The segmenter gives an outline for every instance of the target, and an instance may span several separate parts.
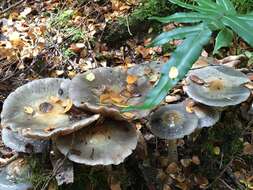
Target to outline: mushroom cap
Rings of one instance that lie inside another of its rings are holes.
[[[20,159],[15,160],[5,167],[0,169],[0,189],[2,190],[6,189],[11,190],[32,190],[33,188],[31,183],[24,181],[28,178],[30,169],[29,168],[27,161],[22,158],[18,158]]]
[[[69,93],[72,100],[75,106],[84,108],[88,110],[96,113],[100,113],[107,116],[111,116],[117,119],[121,119],[125,118],[130,119],[134,119],[141,118],[146,116],[150,113],[148,110],[134,111],[132,113],[134,118],[128,118],[125,114],[121,114],[120,111],[123,107],[140,104],[144,101],[144,97],[148,90],[152,88],[152,84],[145,78],[137,75],[133,75],[121,67],[111,68],[105,67],[101,67],[76,76],[72,81],[70,87]],[[133,79],[130,81],[131,85],[126,81],[130,74]],[[134,68],[130,68],[132,71],[137,68],[142,66],[135,66]]]
[[[47,78],[45,79],[41,79],[30,82],[18,88],[8,96],[3,105],[1,116],[1,123],[3,127],[8,127],[14,131],[18,131],[22,135],[27,137],[40,138],[47,139],[53,136],[61,134],[68,134],[85,126],[93,122],[99,118],[99,115],[94,115],[90,117],[85,116],[77,121],[72,120],[70,116],[65,112],[66,107],[72,106],[70,99],[68,99],[68,88],[70,80],[65,79]]]
[[[189,97],[196,101],[206,105],[219,107],[223,107],[231,105],[235,105],[240,103],[244,101],[248,98],[250,94],[250,90],[242,85],[250,81],[247,76],[240,72],[230,67],[220,65],[216,66],[208,66],[203,68],[190,71],[187,78],[187,85],[183,88]],[[191,80],[191,76],[195,76],[204,81],[204,85]]]
[[[124,161],[125,158],[131,154],[136,147],[137,143],[137,136],[136,129],[129,123],[123,120],[119,121],[113,120],[106,120],[101,124],[87,128],[84,128],[77,132],[69,135],[60,137],[56,139],[56,145],[60,151],[62,153],[68,157],[72,161],[78,163],[89,165],[108,165],[113,164],[117,165]]]
[[[47,148],[50,142],[41,140],[36,140],[24,137],[17,133],[12,131],[11,130],[7,128],[3,128],[2,131],[1,136],[2,134],[2,140],[5,146],[6,146],[16,151],[16,152],[31,153],[31,152],[36,153],[40,153],[44,152]]]
[[[198,128],[209,127],[210,127],[216,124],[220,118],[220,112],[219,110],[214,108],[214,107],[207,106],[202,104],[197,104],[192,107],[192,108],[194,112],[197,116],[199,119],[199,123]]]
[[[193,113],[190,113],[186,111],[186,106],[182,103],[178,103],[180,104],[171,104],[159,107],[151,116],[151,119],[149,123],[151,132],[155,135],[161,138],[165,139],[169,139],[169,140],[182,138],[186,135],[188,135],[192,133],[198,126],[198,120],[197,116]]]

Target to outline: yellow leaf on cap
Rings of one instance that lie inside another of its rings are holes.
[[[29,106],[25,106],[24,108],[24,112],[28,114],[32,115],[34,112],[33,108]]]
[[[138,79],[138,77],[134,75],[128,75],[126,81],[128,84],[134,84]]]
[[[90,82],[94,80],[95,80],[95,75],[92,73],[90,73],[85,76],[86,80],[90,81]]]
[[[178,70],[175,66],[172,66],[169,72],[169,77],[170,79],[174,79],[177,78],[179,73]]]

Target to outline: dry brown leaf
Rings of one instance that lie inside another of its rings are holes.
[[[178,166],[175,162],[171,162],[173,163],[169,164],[166,170],[166,173],[169,174],[174,174],[179,172],[180,170]]]
[[[66,113],[67,112],[72,108],[73,104],[72,100],[70,99],[66,99],[68,100],[62,101],[62,104],[61,104],[64,108],[64,112],[62,113]]]
[[[198,156],[193,156],[192,158],[192,162],[196,165],[200,165],[200,160]]]
[[[243,154],[246,155],[253,155],[253,145],[248,143],[247,142],[244,146],[243,150]]]
[[[45,132],[49,132],[53,131],[56,127],[51,125],[44,129]]]

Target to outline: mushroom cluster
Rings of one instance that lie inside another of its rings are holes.
[[[121,113],[122,107],[139,104],[144,100],[144,96],[152,87],[154,82],[153,77],[158,75],[160,68],[160,64],[156,62],[150,64],[144,63],[127,69],[122,67],[110,68],[98,68],[76,76],[72,80],[56,78],[48,78],[35,80],[24,85],[18,88],[8,96],[4,103],[1,115],[2,136],[2,140],[5,145],[23,156],[32,153],[43,153],[50,150],[53,168],[58,161],[66,160],[63,166],[67,171],[59,171],[60,177],[56,178],[59,185],[73,182],[73,162],[88,165],[102,165],[119,164],[123,162],[125,158],[129,156],[137,146],[137,130],[130,121],[144,117],[148,115],[151,111],[141,111],[130,113]],[[3,172],[7,168],[3,168]]]
[[[158,62],[152,62],[135,65],[129,68],[120,67],[110,68],[106,67],[93,69],[76,76],[71,80],[67,79],[51,78],[41,79],[30,82],[20,87],[10,94],[5,101],[1,115],[2,139],[4,144],[15,151],[23,154],[44,152],[51,149],[53,166],[60,160],[67,160],[66,165],[62,166],[70,173],[66,174],[63,170],[56,179],[59,185],[73,182],[73,162],[88,165],[100,165],[121,164],[133,151],[137,145],[137,131],[131,121],[146,117],[151,131],[155,136],[171,141],[170,145],[175,148],[175,139],[183,138],[185,135],[189,135],[197,129],[213,126],[219,119],[222,108],[244,102],[250,95],[250,90],[243,85],[249,81],[246,75],[232,68],[220,65],[212,66],[191,70],[186,79],[185,92],[191,99],[180,103],[161,106],[151,114],[151,110],[141,110],[122,113],[122,108],[132,105],[137,105],[143,102],[147,93],[155,84],[158,79],[162,64]]]

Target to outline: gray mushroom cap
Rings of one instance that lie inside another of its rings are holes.
[[[40,138],[47,139],[53,136],[61,134],[68,134],[85,126],[93,122],[99,118],[97,114],[89,117],[85,116],[78,120],[72,120],[70,116],[65,112],[65,106],[61,104],[71,101],[68,97],[68,88],[70,80],[65,79],[48,78],[44,79],[41,79],[30,82],[18,88],[8,96],[3,105],[1,116],[1,123],[3,127],[7,127],[14,131],[18,131],[22,135],[27,137]],[[55,99],[57,99],[57,103]]]
[[[111,116],[118,119],[127,118],[126,115],[120,113],[121,108],[130,105],[135,105],[140,104],[143,102],[145,94],[152,88],[152,84],[145,78],[135,75],[137,79],[135,83],[130,85],[127,82],[127,77],[132,73],[121,67],[114,68],[102,67],[103,68],[98,68],[77,76],[72,80],[70,87],[70,98],[72,99],[75,106],[84,108],[88,110],[96,113],[100,113],[107,116]],[[101,102],[101,97],[109,91],[118,95],[116,102]],[[144,117],[150,114],[148,110],[140,111],[133,111],[134,118],[129,119],[135,119]],[[139,67],[137,66],[129,69],[132,70],[136,69]],[[117,100],[123,100],[118,102]]]
[[[62,153],[68,157],[72,161],[78,163],[89,165],[108,165],[113,164],[117,165],[124,161],[125,158],[129,156],[136,147],[137,143],[137,136],[136,129],[129,123],[125,121],[105,120],[103,123],[89,128],[84,128],[77,132],[70,135],[60,137],[56,139],[56,145],[60,151]]]
[[[40,153],[44,152],[47,148],[50,142],[41,140],[36,140],[24,137],[17,133],[12,131],[11,130],[7,128],[3,128],[1,134],[4,145],[16,151],[16,152],[31,153],[31,152],[36,153]]]
[[[203,104],[211,106],[223,107],[231,105],[235,105],[240,103],[246,100],[250,95],[250,90],[242,85],[250,81],[247,76],[240,72],[230,67],[220,65],[218,66],[208,66],[203,68],[190,71],[187,78],[187,84],[184,89],[188,96],[194,100]],[[205,83],[201,84],[191,79],[192,76],[197,77]]]
[[[0,171],[0,190],[31,190],[33,189],[32,184],[31,185],[28,181],[27,183],[26,180],[29,176],[29,167],[27,161],[21,158],[12,162],[4,168],[1,168]]]
[[[165,139],[169,139],[169,140],[182,138],[187,135],[191,134],[198,126],[198,120],[197,116],[193,113],[190,113],[186,111],[186,106],[182,103],[178,103],[180,104],[171,104],[163,106],[162,106],[155,111],[151,116],[150,122],[149,123],[151,132],[155,135],[161,138]]]
[[[201,104],[197,104],[193,106],[192,109],[199,119],[199,120],[198,128],[209,127],[210,127],[216,124],[220,118],[220,114],[221,112],[217,109],[213,107],[208,106]]]

